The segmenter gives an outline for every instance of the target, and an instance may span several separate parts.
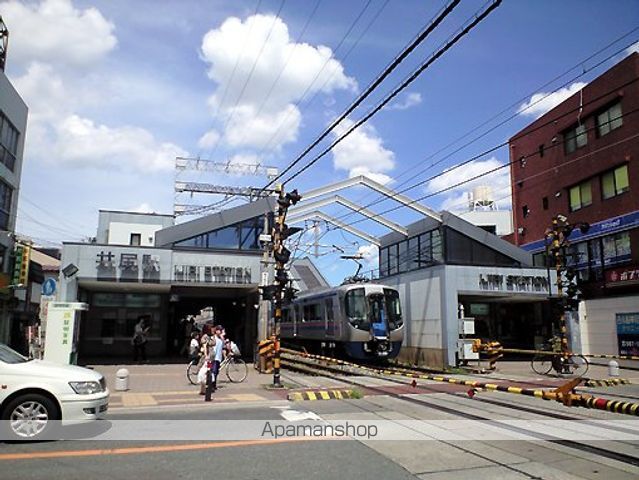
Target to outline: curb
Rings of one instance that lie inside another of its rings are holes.
[[[330,390],[311,390],[290,392],[287,397],[289,401],[321,400],[342,399],[348,399],[356,397],[352,389],[332,389]]]
[[[630,384],[631,383],[629,380],[621,378],[613,378],[609,379],[593,380],[591,379],[586,381],[582,384],[587,387],[608,386],[614,386]]]

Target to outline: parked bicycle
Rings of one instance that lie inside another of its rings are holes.
[[[561,343],[556,338],[552,338],[547,345],[548,353],[539,353],[535,355],[531,361],[531,367],[533,371],[540,375],[547,375],[553,370],[558,374],[562,375],[579,376],[585,375],[589,367],[589,362],[584,356],[569,352],[565,354],[561,354]]]
[[[238,356],[234,354],[229,354],[222,362],[220,365],[220,373],[223,371],[230,382],[235,383],[241,383],[247,378],[248,372],[248,367],[244,361]],[[193,359],[187,366],[186,375],[190,383],[194,385],[198,385],[198,373],[204,364],[204,356],[200,355],[198,359]]]

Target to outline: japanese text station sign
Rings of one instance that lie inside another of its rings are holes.
[[[639,312],[633,313],[616,313],[617,335],[619,351],[619,355],[639,355]]]

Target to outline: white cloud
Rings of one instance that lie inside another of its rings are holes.
[[[230,17],[218,28],[207,32],[203,38],[201,49],[203,60],[209,64],[208,76],[218,85],[209,102],[217,119],[225,123],[224,139],[233,147],[244,146],[261,147],[283,125],[280,131],[284,133],[270,146],[277,148],[296,139],[301,120],[301,113],[294,103],[302,98],[308,88],[309,95],[319,91],[330,93],[336,90],[356,90],[356,81],[345,75],[343,67],[333,56],[331,49],[322,45],[314,46],[304,43],[297,44],[291,40],[287,25],[279,18],[272,15],[253,15],[243,21],[235,17]],[[276,87],[271,90],[271,86],[277,81]]]
[[[582,89],[587,84],[583,82],[576,82],[566,87],[562,88],[552,93],[546,92],[540,92],[531,96],[530,100],[524,103],[518,108],[517,112],[523,115],[538,118],[568,98]]]
[[[393,169],[395,165],[394,152],[385,148],[381,139],[372,125],[363,124],[332,149],[334,166],[338,170],[347,170],[350,177],[365,175],[378,182],[387,184],[393,179],[384,173]],[[335,137],[342,135],[353,125],[352,121],[347,119],[340,123],[333,132]]]
[[[210,130],[203,135],[202,135],[198,141],[198,147],[205,149],[208,148],[212,148],[219,143],[220,135],[216,130]]]
[[[377,268],[379,264],[378,258],[379,252],[379,248],[373,244],[365,245],[359,247],[357,253],[362,255],[365,263],[370,268]]]
[[[11,39],[10,48],[11,60],[20,63],[35,61],[53,62],[77,67],[95,63],[116,46],[117,40],[113,33],[114,27],[96,8],[76,9],[70,0],[44,0],[39,3],[28,3],[12,0],[2,3],[2,14],[10,32]]]
[[[409,92],[404,97],[403,101],[397,101],[386,107],[387,110],[405,110],[418,105],[422,103],[422,97],[420,93],[416,92]]]
[[[128,211],[140,213],[153,213],[154,211],[148,203],[144,202],[137,206],[126,211]]]
[[[465,210],[468,205],[468,192],[472,192],[475,187],[488,185],[492,188],[493,196],[500,208],[510,208],[511,203],[510,192],[510,173],[508,168],[504,167],[491,173],[450,189],[442,193],[443,197],[439,206],[440,210]],[[425,192],[432,194],[466,181],[504,165],[502,162],[493,157],[486,160],[476,160],[458,168],[452,167],[448,169],[441,175],[428,182]]]
[[[151,133],[142,128],[130,126],[110,127],[92,122],[92,120],[72,115],[55,125],[56,140],[53,146],[52,158],[63,164],[79,167],[90,167],[102,169],[116,169],[126,171],[150,172],[174,169],[175,156],[188,156],[187,152],[172,143],[162,143],[157,141]]]

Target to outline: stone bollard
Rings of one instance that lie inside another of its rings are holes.
[[[620,374],[619,368],[619,364],[616,360],[612,360],[608,363],[608,367],[609,375],[612,377],[618,377]]]
[[[125,391],[129,389],[129,371],[123,367],[116,372],[115,389],[117,391]]]

